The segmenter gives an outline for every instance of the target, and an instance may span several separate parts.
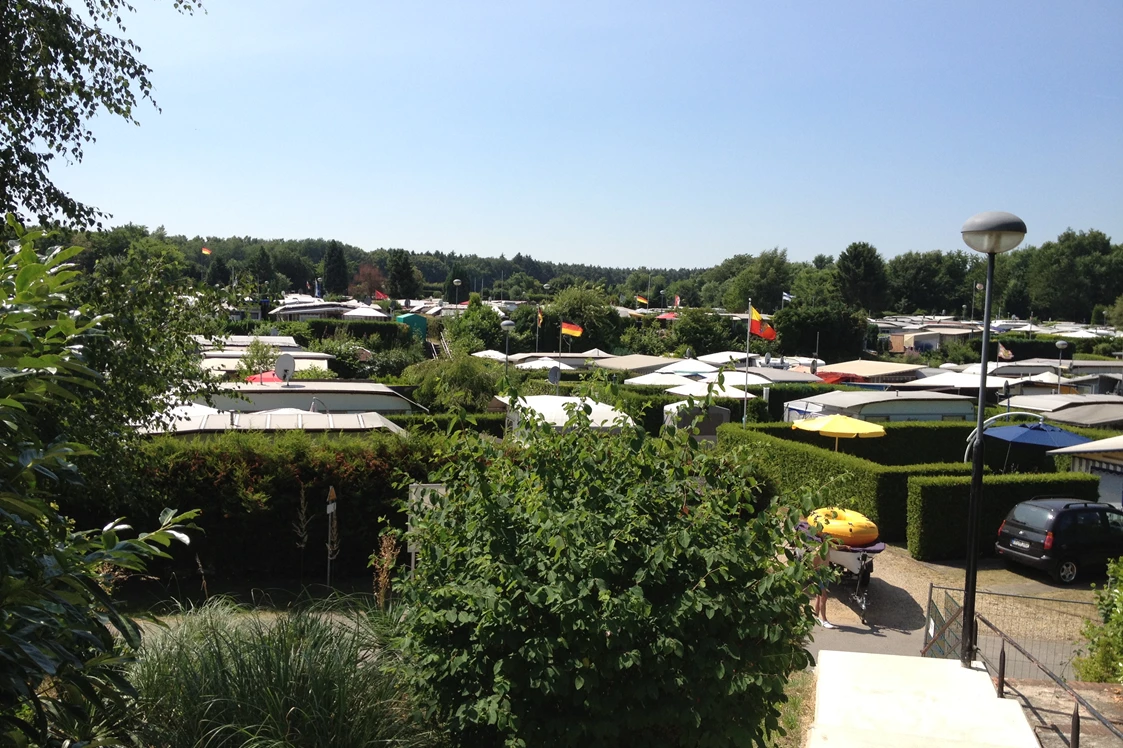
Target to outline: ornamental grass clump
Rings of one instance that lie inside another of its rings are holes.
[[[378,612],[352,612],[339,607],[280,612],[251,612],[219,599],[169,619],[167,627],[148,633],[128,676],[137,689],[137,734],[143,744],[177,747],[272,746],[433,746],[433,735],[411,718],[413,711],[394,678],[383,669],[392,655],[384,647],[378,627],[384,625]]]
[[[418,549],[416,570],[399,577],[403,669],[430,714],[448,725],[453,743],[465,746],[705,746],[750,745],[779,730],[779,706],[790,674],[811,664],[803,643],[813,627],[807,589],[819,576],[809,559],[820,547],[797,530],[798,520],[813,505],[813,495],[765,500],[758,491],[752,451],[702,449],[687,430],[666,429],[656,438],[631,423],[618,422],[618,434],[591,429],[586,412],[578,408],[561,432],[523,412],[517,441],[500,442],[464,432],[450,435],[447,448],[454,457],[433,480],[444,483],[447,493],[429,495],[432,506],[413,512],[407,543]]]

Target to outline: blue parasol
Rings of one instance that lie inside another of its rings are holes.
[[[1048,424],[1040,423],[1026,424],[1025,423],[988,429],[984,432],[984,436],[991,437],[1013,444],[1046,447],[1052,449],[1077,445],[1089,442],[1091,439]]]

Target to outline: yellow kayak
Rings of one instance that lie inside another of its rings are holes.
[[[830,537],[847,546],[864,546],[876,542],[878,537],[878,530],[876,525],[865,516],[855,511],[834,507],[816,509],[807,518],[807,523],[813,527],[817,525],[822,525],[821,535]]]

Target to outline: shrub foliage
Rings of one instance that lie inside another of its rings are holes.
[[[812,500],[760,501],[755,470],[758,456],[745,451],[701,450],[685,431],[669,430],[657,438],[631,425],[615,436],[592,431],[579,410],[563,434],[543,425],[527,429],[519,446],[504,445],[468,432],[452,435],[446,449],[457,457],[439,472],[448,492],[414,516],[410,542],[419,549],[418,569],[398,582],[405,610],[403,644],[412,684],[423,692],[433,713],[449,724],[459,745],[746,745],[777,728],[778,708],[788,675],[810,663],[802,643],[812,625],[806,589],[818,572],[792,552],[807,542],[795,525]]]
[[[1086,621],[1083,633],[1088,641],[1088,651],[1086,655],[1077,658],[1074,664],[1077,675],[1084,681],[1123,683],[1123,558],[1109,561],[1107,582],[1103,588],[1096,591],[1096,601],[1102,622]]]

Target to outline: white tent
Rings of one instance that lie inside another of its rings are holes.
[[[590,400],[574,397],[547,395],[521,396],[517,404],[536,413],[546,421],[558,428],[565,426],[571,416],[567,406],[581,408],[586,406],[590,408],[589,421],[593,429],[614,429],[622,422],[631,426],[635,424],[627,415],[605,404]],[[510,407],[510,397],[498,395],[497,400]]]
[[[471,354],[472,356],[499,361],[505,361],[506,357],[503,353],[490,349],[479,351]]]
[[[1094,339],[1100,337],[1100,336],[1092,332],[1085,330],[1077,330],[1073,331],[1066,331],[1057,333],[1058,336],[1069,339]]]
[[[699,375],[711,373],[717,371],[718,367],[712,365],[697,359],[683,359],[685,360],[676,361],[661,368],[657,369],[655,373],[677,374],[686,376],[691,375]]]
[[[681,375],[668,373],[656,373],[658,372],[630,378],[624,381],[624,384],[646,386],[663,386],[667,387],[693,383],[695,381]]]
[[[715,383],[694,382],[670,388],[666,391],[670,394],[699,398],[706,397],[712,388],[712,397],[743,399],[752,399],[756,397],[742,389],[729,385],[721,386]]]
[[[377,319],[388,320],[389,316],[377,308],[368,306],[362,306],[344,313],[343,317],[350,319],[362,318],[365,319]]]
[[[980,382],[980,373],[972,374],[948,371],[940,374],[894,385],[899,388],[922,389],[948,388],[963,389],[978,389]],[[1006,378],[987,375],[985,388],[1000,390],[1006,385],[1014,385],[1015,381]]]
[[[571,366],[547,357],[538,359],[524,362],[516,365],[516,368],[521,370],[550,369],[556,366],[563,371],[571,371],[576,369]]]
[[[590,358],[595,359],[608,358],[612,358],[614,355],[596,348],[591,349],[578,354],[586,359]]]
[[[1009,330],[1012,332],[1019,332],[1038,333],[1049,332],[1050,329],[1035,325],[1031,323],[1020,327],[1016,327]]]
[[[724,372],[707,374],[701,377],[701,382],[705,383],[718,382],[719,375],[727,385],[733,385],[741,387],[748,386],[765,386],[773,384],[772,380],[753,373],[747,373],[743,371],[726,371]]]
[[[981,364],[975,363],[976,364],[971,364],[962,370],[962,373],[967,374],[971,374],[978,376],[981,372]],[[1005,362],[992,361],[988,361],[987,368],[988,373],[992,372],[1000,366],[1005,365]]]

